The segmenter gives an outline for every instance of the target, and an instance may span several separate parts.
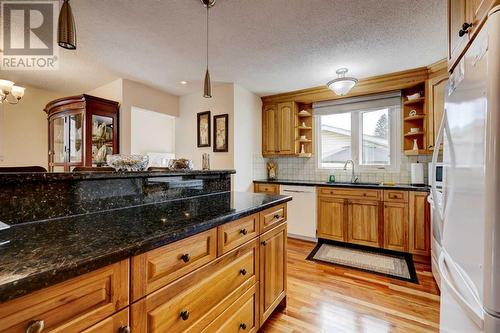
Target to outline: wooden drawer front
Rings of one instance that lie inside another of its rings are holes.
[[[401,202],[405,203],[408,202],[408,191],[387,190],[386,190],[383,191],[384,195],[384,201],[393,202]]]
[[[208,326],[201,332],[205,333],[237,333],[246,332],[253,333],[257,331],[258,327],[258,284],[257,283],[227,309]]]
[[[83,275],[54,286],[33,293],[6,303],[0,304],[0,327],[2,332],[25,332],[32,321],[43,321],[45,328],[44,332],[78,332],[90,327],[128,305],[129,283],[129,264],[128,259],[120,262]]]
[[[224,254],[259,235],[259,214],[254,214],[250,216],[245,217],[233,222],[222,225],[218,227],[218,255]]]
[[[254,192],[259,193],[274,194],[278,195],[280,192],[280,188],[278,184],[271,184],[259,183],[255,183],[254,186]]]
[[[337,188],[333,188],[319,188],[319,195],[324,195],[337,197],[342,198],[349,198],[358,199],[362,198],[372,200],[381,200],[381,191],[377,190],[365,189],[355,189]]]
[[[134,301],[160,288],[216,258],[216,245],[217,229],[214,228],[207,231],[176,242],[140,255],[136,256],[132,258],[132,298]]]
[[[87,329],[81,332],[84,333],[120,333],[120,330],[125,331],[126,328],[129,327],[129,309],[127,308],[123,310],[110,317]]]
[[[220,315],[247,290],[257,282],[256,274],[258,274],[258,240],[256,239],[217,259],[208,265],[201,268],[165,287],[155,292],[132,305],[132,333],[153,332],[157,333],[172,332],[199,332],[203,329]]]
[[[260,213],[260,232],[262,233],[267,231],[271,229],[275,226],[282,222],[286,221],[286,204],[282,205],[276,206],[265,210]]]

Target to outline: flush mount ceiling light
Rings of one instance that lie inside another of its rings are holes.
[[[25,88],[18,86],[14,86],[14,82],[0,79],[0,104],[4,102],[4,101],[10,104],[17,104],[21,99],[24,96]],[[9,97],[10,96],[14,97],[13,98],[13,99]]]
[[[345,95],[355,86],[358,81],[356,78],[348,77],[345,76],[348,71],[348,68],[341,68],[336,71],[337,75],[338,73],[338,78],[332,80],[327,83],[327,87],[335,93],[336,95],[341,96]]]
[[[209,57],[209,9],[215,5],[216,0],[201,0],[202,4],[206,7],[207,11],[206,18],[206,34],[207,32],[206,41],[206,59],[207,67],[204,82],[204,93],[203,97],[207,98],[211,98],[212,96],[211,82],[210,75],[208,67],[209,61],[208,63]]]
[[[64,0],[63,4],[60,11],[58,22],[58,45],[63,48],[71,50],[75,50],[77,46],[76,29],[71,7],[68,0]]]
[[[186,81],[180,81],[180,84],[182,85],[186,85],[189,83]]]

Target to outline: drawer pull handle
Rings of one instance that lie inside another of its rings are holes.
[[[26,327],[25,333],[39,333],[43,331],[45,323],[44,324],[44,320],[31,320],[28,324],[27,329]]]
[[[266,247],[267,243],[266,241],[262,241],[261,243],[264,247],[265,245]]]
[[[118,333],[131,333],[131,328],[128,326],[123,326],[118,329]]]
[[[241,229],[240,232],[240,234],[245,235],[247,235],[247,230],[245,229]]]
[[[244,269],[241,269],[240,272],[241,275],[245,276],[247,273],[248,272]]]
[[[363,193],[363,196],[366,197],[368,195],[365,193]]]
[[[246,330],[247,326],[245,323],[241,323],[239,327],[243,330]]]
[[[189,316],[189,311],[185,310],[181,312],[180,315],[181,319],[185,321],[188,320]]]
[[[275,214],[274,217],[274,219],[280,219],[281,217],[281,215],[279,214]]]
[[[183,254],[181,257],[181,258],[185,263],[189,262],[190,258],[189,254]]]

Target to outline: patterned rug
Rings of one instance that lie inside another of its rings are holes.
[[[361,246],[330,241],[320,239],[316,247],[307,258],[309,260],[348,267],[410,282],[418,283],[418,281],[412,259],[411,254],[379,249],[374,249]]]

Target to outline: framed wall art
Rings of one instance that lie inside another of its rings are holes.
[[[197,114],[197,147],[211,147],[211,114],[209,110],[205,112],[201,112]]]
[[[214,138],[214,143],[213,152],[228,152],[229,128],[229,114],[224,114],[222,115],[218,115],[214,116],[214,130],[213,134]]]

